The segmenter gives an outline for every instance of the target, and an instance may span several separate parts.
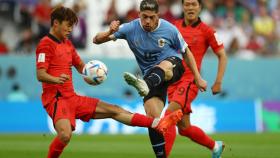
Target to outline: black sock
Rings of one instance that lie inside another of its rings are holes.
[[[166,158],[165,145],[165,143],[163,135],[157,132],[155,129],[149,128],[148,131],[149,131],[149,135],[150,139],[154,152],[156,156],[156,158]]]
[[[151,89],[158,86],[159,85],[164,82],[165,74],[164,70],[163,70],[159,67],[155,67],[151,69],[145,77],[144,79],[146,82],[149,88],[150,89]]]

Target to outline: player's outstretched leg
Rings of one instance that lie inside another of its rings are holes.
[[[177,124],[181,119],[183,115],[183,114],[181,110],[177,110],[162,118],[152,118],[145,116],[141,114],[136,113],[132,115],[132,118],[130,123],[124,123],[126,122],[121,119],[120,120],[120,116],[116,118],[115,119],[123,123],[133,126],[146,127],[150,127],[162,134],[165,134],[168,128]],[[123,113],[122,115],[124,115]]]
[[[222,153],[225,147],[224,143],[222,142],[224,141],[216,141],[215,144],[215,146],[212,153],[212,158],[221,158]]]
[[[138,92],[140,96],[145,96],[149,93],[149,89],[145,81],[139,78],[138,78],[134,75],[128,72],[124,72],[124,76],[123,76],[126,82],[130,85],[134,87]]]

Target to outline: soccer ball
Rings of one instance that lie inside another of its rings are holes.
[[[98,60],[92,60],[85,64],[85,65],[82,72],[84,79],[88,84],[93,85],[98,85],[105,81],[107,78],[107,74],[108,70],[106,65],[102,62]]]

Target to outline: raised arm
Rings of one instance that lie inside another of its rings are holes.
[[[198,70],[195,59],[192,53],[188,47],[187,46],[186,51],[183,55],[184,61],[185,61],[187,65],[191,70],[194,75],[196,85],[198,86],[199,90],[203,92],[206,91],[207,87],[207,83],[201,76]]]
[[[113,32],[114,34],[117,30],[118,31],[120,25],[120,21],[112,21],[110,25],[109,30],[105,31],[106,32],[101,32],[97,33],[97,34],[93,39],[93,43],[97,44],[101,44],[114,39]]]

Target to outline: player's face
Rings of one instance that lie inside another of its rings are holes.
[[[73,29],[73,25],[70,25],[68,21],[62,21],[60,24],[57,20],[57,23],[55,23],[56,27],[56,33],[59,39],[60,37],[60,40],[64,40],[64,39],[68,38]]]
[[[142,27],[148,32],[150,32],[157,28],[159,19],[159,15],[155,11],[145,10],[146,11],[141,11],[139,16],[140,16]]]
[[[188,21],[193,21],[197,20],[198,17],[201,10],[201,6],[197,0],[184,0],[183,6],[184,16],[185,14],[185,19]]]

